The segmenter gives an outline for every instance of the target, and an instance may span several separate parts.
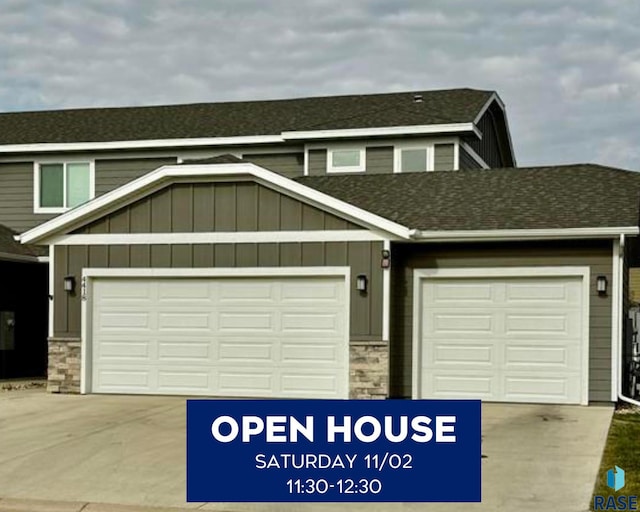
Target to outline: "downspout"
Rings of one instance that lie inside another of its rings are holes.
[[[624,361],[623,352],[623,319],[622,315],[623,311],[624,297],[623,293],[624,291],[624,265],[625,243],[625,235],[621,233],[619,243],[619,257],[621,261],[618,266],[618,276],[619,290],[617,290],[617,298],[618,314],[616,316],[618,324],[617,326],[618,338],[617,342],[618,350],[617,395],[618,399],[624,402],[640,407],[640,401],[631,398],[623,395],[622,391],[623,365]]]

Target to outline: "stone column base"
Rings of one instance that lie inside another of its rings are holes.
[[[389,343],[382,341],[352,341],[349,348],[350,356],[350,386],[349,399],[386,399],[388,395],[389,367]]]
[[[80,393],[81,357],[81,340],[78,338],[72,338],[50,337],[48,340],[48,374],[47,391],[54,393]]]

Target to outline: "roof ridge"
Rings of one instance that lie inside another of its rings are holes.
[[[52,108],[40,110],[24,110],[0,112],[0,116],[30,114],[85,111],[106,110],[147,109],[162,108],[172,108],[235,104],[250,104],[267,103],[290,102],[310,100],[320,100],[325,99],[377,97],[410,94],[430,94],[460,91],[478,92],[492,94],[497,92],[492,90],[478,89],[464,87],[460,88],[437,89],[431,90],[410,90],[362,94],[343,94],[333,95],[329,94],[323,95],[282,98],[254,99],[250,100],[231,100],[202,102],[184,103],[141,105],[109,106],[76,107],[66,108]]]

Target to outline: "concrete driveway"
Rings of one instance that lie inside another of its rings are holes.
[[[517,511],[542,510],[587,511],[613,409],[609,406],[563,406],[486,404],[483,408],[483,504],[288,504],[189,504],[185,502],[185,399],[172,397],[144,397],[98,395],[80,396],[47,394],[39,390],[0,393],[0,498],[17,498],[200,508],[213,510],[264,511],[287,510],[401,510],[452,511],[456,510]]]

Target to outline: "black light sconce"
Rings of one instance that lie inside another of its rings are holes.
[[[599,296],[607,296],[608,281],[606,276],[602,275],[599,276],[597,276],[596,282],[596,286],[597,292]]]
[[[361,274],[357,276],[356,281],[356,289],[361,292],[364,293],[367,291],[368,283],[367,275]]]
[[[69,293],[73,293],[75,289],[76,282],[74,276],[65,276],[63,280],[64,290]]]
[[[388,250],[382,250],[381,268],[386,269],[390,268],[390,251]]]

